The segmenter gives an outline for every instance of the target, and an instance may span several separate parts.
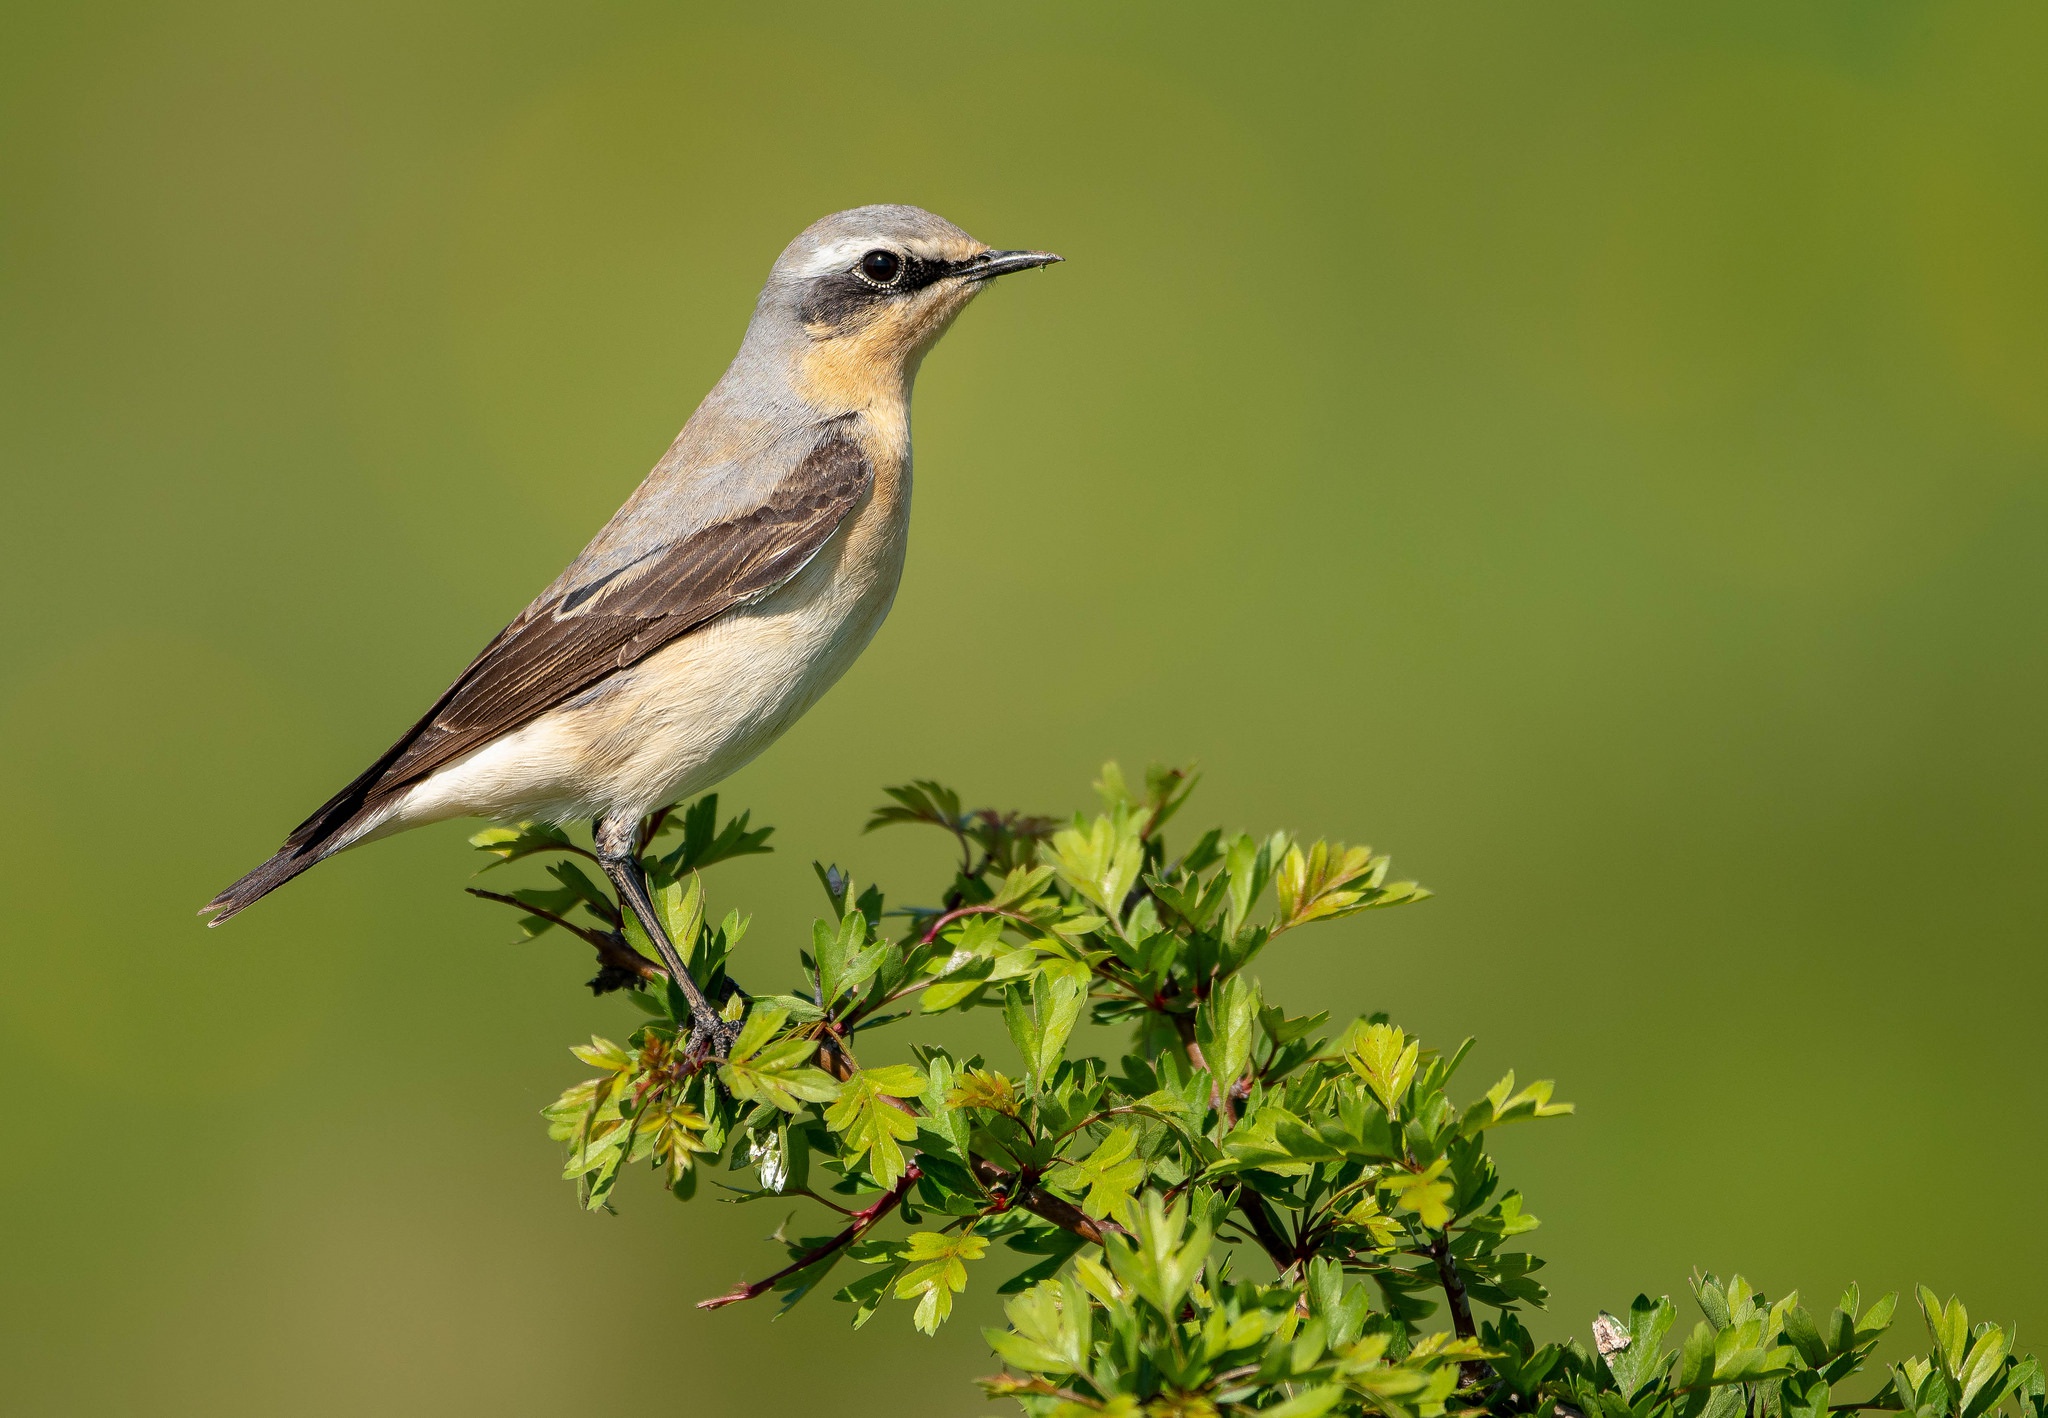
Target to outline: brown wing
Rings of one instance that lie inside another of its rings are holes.
[[[553,604],[531,608],[490,645],[406,740],[381,776],[379,794],[415,782],[730,609],[764,595],[790,578],[818,552],[872,483],[872,469],[855,443],[835,434],[808,455],[768,504],[655,551],[598,582],[573,588]]]
[[[624,567],[535,603],[494,639],[421,720],[370,767],[291,834],[280,853],[219,896],[212,906],[223,920],[321,857],[364,812],[461,756],[497,738],[735,606],[757,599],[788,580],[816,554],[872,485],[873,469],[857,444],[834,431],[803,459],[765,505],[652,550]]]

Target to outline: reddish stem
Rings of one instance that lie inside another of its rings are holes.
[[[934,942],[944,928],[962,918],[977,915],[997,915],[1026,924],[1030,924],[1027,918],[1005,908],[983,904],[960,907],[944,912],[935,919],[920,938],[919,945],[928,945]]]
[[[764,1279],[735,1287],[732,1291],[698,1302],[697,1308],[714,1309],[756,1298],[771,1289],[779,1281],[819,1263],[855,1241],[901,1203],[910,1187],[923,1175],[918,1167],[912,1163],[895,1186],[868,1207],[854,1214],[849,1225],[835,1236]]]

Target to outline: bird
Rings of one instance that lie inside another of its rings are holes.
[[[753,759],[812,707],[867,646],[893,604],[904,565],[912,491],[910,396],[922,360],[971,300],[996,278],[1062,261],[1051,251],[991,248],[929,210],[893,203],[842,210],[805,228],[774,261],[734,360],[642,483],[564,572],[507,625],[393,745],[289,834],[278,851],[200,908],[216,927],[337,851],[453,817],[591,823],[597,858],[689,1000],[698,1030],[720,1028],[653,909],[634,838],[647,813],[706,791]]]

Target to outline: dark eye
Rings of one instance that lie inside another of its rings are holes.
[[[902,259],[895,253],[885,249],[875,249],[868,252],[860,259],[860,270],[865,277],[876,284],[884,286],[893,285],[902,273]]]

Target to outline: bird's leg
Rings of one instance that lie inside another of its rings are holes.
[[[619,893],[622,903],[637,917],[662,958],[669,975],[686,998],[691,1011],[690,1048],[694,1054],[705,1044],[722,1053],[738,1032],[738,1026],[722,1018],[690,974],[654,909],[637,852],[637,822],[601,818],[593,826],[598,862]]]

